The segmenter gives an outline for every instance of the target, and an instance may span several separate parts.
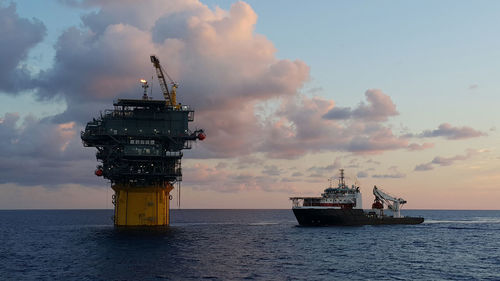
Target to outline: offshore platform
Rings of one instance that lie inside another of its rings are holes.
[[[114,191],[113,199],[114,209],[114,226],[165,226],[169,225],[170,218],[169,214],[171,197],[170,192],[174,189],[174,185],[182,180],[181,158],[183,149],[190,149],[193,141],[206,139],[203,130],[190,131],[188,123],[194,121],[194,110],[188,106],[177,103],[176,96],[176,90],[178,86],[161,66],[158,58],[152,54],[150,58],[155,69],[165,100],[154,100],[148,96],[148,81],[140,79],[144,91],[141,99],[119,99],[113,103],[115,109],[107,110],[98,117],[87,123],[85,130],[81,132],[81,138],[85,147],[97,147],[96,159],[101,162],[95,171],[95,176],[101,176],[109,180]],[[169,79],[170,85],[165,81]]]

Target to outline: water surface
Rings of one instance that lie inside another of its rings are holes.
[[[172,210],[172,225],[167,230],[159,231],[135,230],[126,232],[112,227],[112,210],[30,210],[26,211],[0,211],[0,280],[9,280],[237,280],[241,279],[262,280],[480,280],[500,280],[500,211],[403,211],[403,215],[418,215],[426,217],[426,223],[419,225],[366,226],[350,227],[299,227],[291,210]]]

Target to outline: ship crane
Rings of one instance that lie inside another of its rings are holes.
[[[373,193],[376,198],[376,200],[379,200],[387,204],[388,208],[389,209],[393,211],[394,215],[394,217],[398,217],[397,218],[401,217],[400,212],[401,206],[408,202],[402,198],[396,198],[386,193],[380,189],[375,186],[374,185],[373,192]]]
[[[156,56],[157,55],[151,55],[150,58],[156,70],[157,75],[159,82],[161,88],[167,105],[176,107],[178,106],[176,100],[176,90],[178,86],[179,85],[175,82],[173,80],[168,74],[162,67],[159,60]],[[170,92],[166,81],[165,76],[168,78],[171,85],[172,84]]]

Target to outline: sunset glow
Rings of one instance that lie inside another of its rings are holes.
[[[95,151],[81,146],[80,133],[88,120],[109,108],[117,98],[140,98],[149,86],[152,99],[164,99],[161,90],[149,60],[150,54],[158,54],[170,74],[181,86],[177,91],[177,101],[196,110],[194,128],[203,128],[207,137],[183,153],[182,208],[290,208],[289,196],[318,196],[341,167],[345,169],[349,181],[360,183],[366,208],[373,202],[372,188],[375,184],[392,194],[406,198],[408,209],[499,209],[500,195],[499,111],[498,52],[500,41],[492,25],[496,25],[500,3],[470,6],[472,2],[457,1],[452,11],[441,13],[451,3],[437,2],[392,2],[389,8],[370,2],[344,2],[310,3],[311,7],[298,8],[300,2],[234,1],[174,1],[166,0],[128,1],[52,1],[45,10],[30,1],[0,1],[0,24],[1,41],[10,43],[0,49],[0,165],[0,209],[47,208],[112,208],[109,182],[93,175],[96,166]]]

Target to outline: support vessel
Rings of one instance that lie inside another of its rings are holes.
[[[396,198],[384,192],[374,185],[373,192],[375,199],[371,209],[366,210],[362,209],[362,198],[359,186],[352,185],[350,188],[345,182],[344,170],[340,168],[340,175],[337,187],[333,187],[331,181],[329,187],[325,189],[320,197],[291,197],[293,205],[292,210],[299,224],[304,226],[337,225],[341,226],[346,225],[372,225],[395,224],[421,224],[425,219],[421,217],[409,217],[401,216],[400,209],[406,202],[403,198]],[[384,205],[388,206],[384,210]]]

